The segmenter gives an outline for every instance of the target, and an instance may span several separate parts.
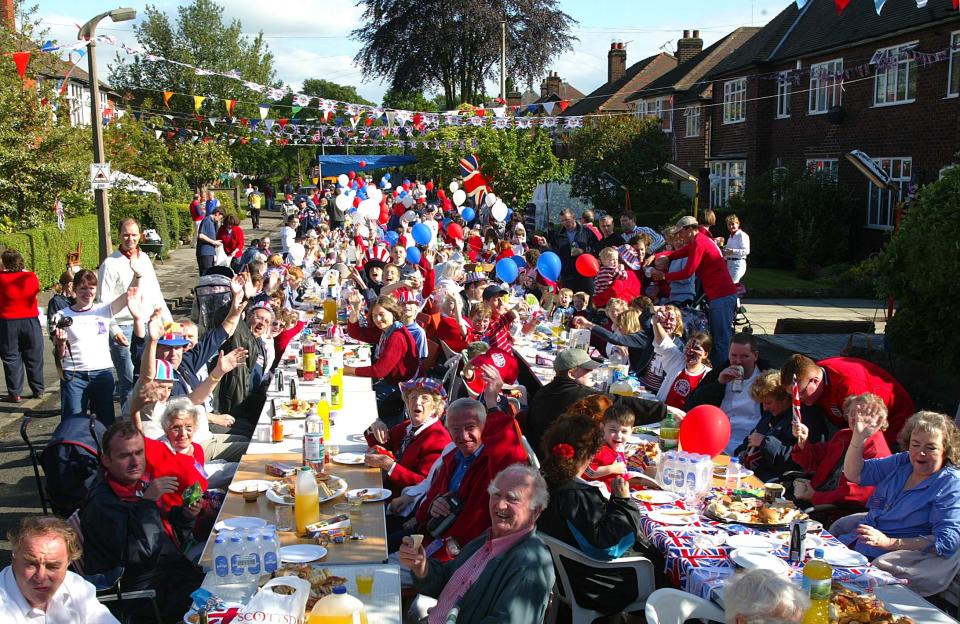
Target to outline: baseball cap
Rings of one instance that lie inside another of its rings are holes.
[[[699,224],[696,218],[692,216],[688,215],[683,217],[679,220],[676,225],[677,229],[681,229],[687,227],[698,226]]]
[[[168,360],[160,359],[155,359],[155,381],[162,382],[175,382],[178,378],[172,365]]]
[[[555,372],[563,372],[571,370],[575,368],[583,368],[589,370],[593,370],[598,368],[602,365],[590,358],[585,350],[577,348],[571,348],[560,352],[556,357],[554,361],[554,368]]]
[[[504,287],[499,284],[495,283],[487,286],[483,291],[482,296],[482,300],[485,301],[501,295],[508,294],[508,291]]]

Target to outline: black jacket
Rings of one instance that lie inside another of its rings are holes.
[[[544,457],[539,447],[545,430],[572,405],[582,398],[599,393],[594,389],[583,385],[559,373],[552,381],[538,390],[531,400],[523,432],[529,443],[540,458]],[[611,396],[615,403],[623,403],[629,406],[635,415],[637,425],[657,423],[666,416],[666,407],[662,403],[631,397]]]
[[[597,336],[607,343],[627,347],[630,364],[630,371],[640,376],[645,373],[654,355],[654,346],[655,338],[652,323],[652,311],[644,310],[640,316],[641,331],[632,334],[624,335],[610,330],[600,325],[594,325],[591,329],[592,334]],[[677,336],[674,340],[678,348],[683,349],[683,341]]]
[[[728,360],[715,367],[705,375],[698,386],[687,398],[685,405],[685,411],[689,411],[699,405],[705,404],[720,407],[725,393],[725,385],[718,381],[719,373],[731,365]],[[772,368],[768,360],[758,359],[756,363],[756,368],[762,371]],[[750,390],[745,387],[744,391]]]
[[[780,477],[787,471],[803,469],[791,460],[791,452],[796,440],[792,432],[792,411],[790,410],[776,416],[761,408],[761,417],[754,431],[766,435],[760,449],[760,458],[756,465],[749,467],[761,481],[767,482]],[[809,428],[808,443],[816,443],[826,439],[826,419],[818,406],[801,406],[801,421]],[[734,452],[734,455],[740,458],[742,462],[748,451],[747,437]]]
[[[576,291],[583,291],[592,295],[594,291],[594,281],[580,275],[577,271],[575,265],[577,258],[571,255],[572,246],[566,230],[562,226],[550,233],[548,243],[552,251],[558,255],[561,261],[561,271],[560,280],[564,286]],[[595,234],[578,223],[574,238],[574,245],[586,253],[596,253],[596,246],[598,242]]]

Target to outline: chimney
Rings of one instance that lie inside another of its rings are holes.
[[[682,38],[677,43],[676,57],[679,65],[686,62],[701,52],[703,48],[703,42],[700,36],[700,30],[693,30],[691,35],[691,31],[684,29]]]
[[[541,97],[545,97],[551,95],[555,95],[560,98],[562,83],[561,79],[556,72],[550,71],[541,84]]]
[[[510,106],[517,106],[521,105],[522,95],[520,91],[514,90],[507,93],[506,97],[507,105]]]
[[[613,42],[608,53],[608,83],[612,83],[621,78],[625,74],[626,66],[626,52],[624,42]]]
[[[10,32],[16,32],[15,9],[16,0],[0,0],[0,21]]]

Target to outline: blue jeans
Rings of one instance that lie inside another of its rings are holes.
[[[727,360],[729,347],[732,336],[732,329],[736,306],[736,295],[730,295],[716,299],[709,300],[710,333],[713,339],[713,346],[710,353],[711,362],[717,365]]]
[[[61,419],[77,416],[86,416],[88,411],[97,415],[98,419],[105,427],[109,427],[115,420],[115,415],[113,399],[114,381],[113,373],[109,368],[91,371],[63,371],[63,377],[60,382],[61,404]]]
[[[111,337],[110,341],[110,352],[116,373],[116,377],[118,389],[119,401],[120,405],[123,405],[131,392],[134,380],[134,368],[130,351],[130,347],[121,345]],[[121,325],[120,328],[129,345],[132,341],[133,329],[133,325]]]

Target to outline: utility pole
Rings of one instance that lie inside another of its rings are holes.
[[[506,102],[506,19],[500,21],[501,27],[501,64],[500,87],[500,98]]]

